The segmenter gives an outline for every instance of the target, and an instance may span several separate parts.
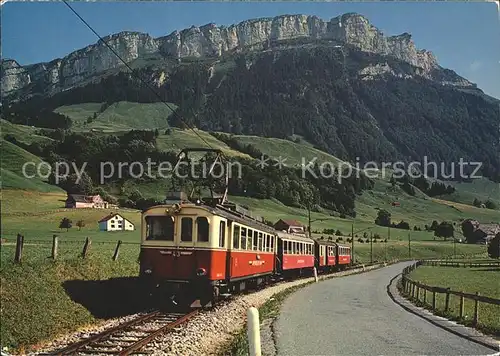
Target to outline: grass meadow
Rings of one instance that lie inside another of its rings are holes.
[[[139,289],[135,284],[139,267],[137,262],[140,238],[140,211],[131,209],[118,209],[119,213],[136,225],[135,232],[100,232],[97,221],[115,209],[64,209],[66,192],[39,179],[29,179],[22,175],[22,165],[27,161],[41,162],[40,158],[2,139],[2,160],[1,164],[2,184],[2,242],[0,267],[2,312],[0,331],[3,346],[25,350],[53,337],[108,318],[138,311],[141,306],[133,296]],[[434,220],[454,222],[458,231],[460,219],[472,217],[482,222],[498,221],[498,211],[477,208],[469,205],[430,198],[420,193],[413,197],[390,185],[387,177],[376,180],[375,188],[356,198],[356,219],[333,216],[328,212],[311,212],[312,228],[315,238],[330,237],[321,233],[325,229],[341,230],[344,242],[353,229],[355,236],[354,252],[356,261],[362,263],[396,259],[447,258],[456,255],[486,255],[486,246],[457,244],[435,238],[432,232],[412,230],[416,225],[422,230]],[[78,130],[104,129],[110,132],[157,127],[171,114],[163,108],[154,105],[138,108],[144,104],[119,103],[112,105],[90,125],[83,125],[87,118],[100,108],[100,104],[84,104],[57,109],[75,119]],[[339,162],[336,158],[315,149],[306,142],[296,143],[285,140],[247,136],[236,136],[243,142],[252,144],[271,157],[289,155],[288,163],[299,163],[302,156],[312,158],[317,156],[324,161]],[[286,206],[273,199],[267,200],[230,196],[230,200],[246,206],[254,213],[274,222],[280,219],[295,219],[307,226],[308,212],[304,209]],[[157,143],[162,150],[178,149],[193,146],[200,147],[201,139],[190,130],[171,129],[170,135],[161,131]],[[2,120],[2,131],[13,135],[20,141],[27,144],[50,139],[37,135],[31,126],[13,125]],[[391,212],[394,223],[404,219],[410,224],[411,230],[390,229],[373,224],[379,208]],[[166,181],[127,186],[140,189],[144,196],[162,198],[169,185]],[[248,156],[232,149],[206,132],[197,131],[212,147],[219,148],[228,156]],[[21,264],[14,264],[15,242],[18,233],[26,237]],[[55,233],[59,238],[59,255],[55,261],[50,258],[52,237]],[[388,242],[367,243],[363,233],[378,235]],[[88,256],[81,258],[84,241],[88,236],[92,241]],[[65,217],[72,220],[73,228],[59,230],[59,223]],[[118,239],[123,242],[118,260],[113,262],[112,258]],[[86,225],[79,230],[75,223],[82,219]],[[397,200],[402,204],[394,208],[391,203]],[[481,187],[475,187],[467,192],[480,191]],[[131,296],[125,302],[123,295]],[[481,191],[486,194],[489,188]]]
[[[410,278],[430,286],[435,286],[449,288],[453,291],[471,293],[479,292],[483,296],[500,299],[500,268],[482,267],[447,267],[421,266],[410,273]],[[479,303],[479,328],[493,334],[500,338],[500,306],[491,304]],[[465,298],[464,305],[464,319],[461,321],[466,325],[471,325],[474,313],[474,302]],[[450,295],[450,308],[448,316],[458,320],[459,316],[460,300],[458,296]],[[445,304],[445,294],[436,294],[436,307],[442,314]],[[432,294],[428,292],[427,303],[431,302]]]

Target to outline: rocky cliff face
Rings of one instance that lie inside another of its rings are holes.
[[[123,32],[103,38],[125,62],[129,62],[149,54],[153,54],[181,59],[188,57],[218,57],[226,53],[253,48],[258,49],[277,41],[303,38],[308,39],[327,39],[349,44],[364,51],[393,56],[422,69],[420,73],[426,76],[439,67],[436,59],[431,52],[417,49],[409,34],[405,33],[397,36],[386,37],[363,16],[354,13],[350,13],[325,21],[315,16],[297,15],[285,15],[273,18],[266,18],[246,21],[227,27],[218,27],[213,24],[176,31],[167,36],[155,39],[146,34],[131,32]],[[4,96],[13,95],[50,94],[77,86],[105,71],[122,66],[121,60],[100,40],[95,44],[74,52],[63,58],[47,63],[36,64],[23,67],[13,60],[2,60],[1,90]],[[460,77],[460,85],[474,85]],[[448,80],[447,84],[454,84],[454,80]]]

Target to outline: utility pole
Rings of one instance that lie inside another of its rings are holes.
[[[308,202],[308,229],[309,237],[310,239],[312,235],[311,230],[311,217],[310,202]]]
[[[388,240],[390,240],[390,226],[388,226]]]
[[[354,225],[352,222],[351,237],[351,266],[354,265]]]
[[[385,241],[385,261],[387,261],[387,245],[388,241]]]
[[[370,257],[371,265],[373,262],[373,234],[374,233],[370,232]]]
[[[453,248],[454,246],[453,258],[457,257],[456,256],[456,239],[453,235]]]
[[[411,258],[411,234],[409,231],[408,236],[408,250],[409,258]]]

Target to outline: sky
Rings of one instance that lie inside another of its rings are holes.
[[[432,51],[441,66],[455,71],[460,75],[475,83],[489,95],[500,98],[500,18],[495,4],[475,2],[334,2],[143,2],[70,2],[71,6],[89,23],[101,37],[122,31],[137,31],[147,33],[155,37],[167,35],[173,31],[209,23],[228,26],[251,18],[269,17],[287,14],[298,14],[315,15],[326,20],[348,12],[356,12],[368,18],[370,22],[388,36],[409,32],[418,48]],[[65,2],[6,2],[1,9],[1,46],[2,58],[11,58],[23,65],[61,58],[78,49],[97,42],[98,38],[78,19],[64,3]]]

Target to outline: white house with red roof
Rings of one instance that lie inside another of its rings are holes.
[[[98,221],[100,231],[134,231],[135,229],[134,224],[119,214],[117,213],[111,213]]]

